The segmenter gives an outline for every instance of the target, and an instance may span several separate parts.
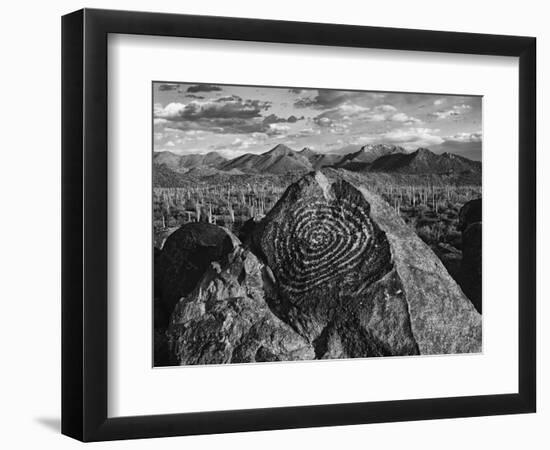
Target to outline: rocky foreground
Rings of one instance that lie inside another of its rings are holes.
[[[182,365],[431,354],[472,353],[481,351],[481,316],[432,251],[385,201],[360,186],[355,186],[332,168],[308,174],[290,186],[278,202],[262,220],[249,225],[240,240],[224,228],[215,225],[196,223],[187,224],[168,237],[155,262],[155,365]],[[476,227],[468,227],[474,239]]]

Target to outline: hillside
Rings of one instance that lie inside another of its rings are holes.
[[[405,150],[401,147],[387,144],[378,144],[376,145],[366,145],[360,148],[358,151],[344,155],[337,164],[337,167],[353,170],[363,170],[368,168],[371,163],[384,156],[398,154],[404,154]]]
[[[425,148],[420,148],[412,153],[407,153],[391,154],[383,156],[373,161],[369,168],[370,171],[379,172],[393,172],[419,174],[474,174],[481,173],[481,163],[450,153],[436,154]]]
[[[183,174],[172,170],[164,164],[154,164],[153,166],[152,181],[153,187],[186,187],[193,183],[195,180],[193,176],[189,174]]]
[[[319,169],[323,167],[328,167],[336,165],[342,158],[342,155],[337,154],[333,153],[318,153],[306,147],[300,151],[299,154],[307,158],[315,170]]]
[[[309,162],[308,158],[294,151],[283,144],[279,144],[269,151],[261,154],[256,154],[248,153],[227,162],[221,165],[220,169],[227,171],[235,169],[244,172],[268,173],[273,174],[282,174],[295,171],[309,171],[313,170],[313,165]]]
[[[162,152],[154,152],[153,159],[154,163],[158,165],[163,165],[176,172],[184,173],[195,168],[204,168],[202,167],[217,168],[228,160],[216,152],[211,152],[203,154],[196,154],[178,155],[168,151]]]

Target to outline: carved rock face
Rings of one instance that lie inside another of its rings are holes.
[[[355,189],[345,182],[335,184],[325,197],[305,195],[293,203],[292,215],[281,221],[272,221],[266,228],[262,242],[265,255],[273,255],[269,262],[278,280],[282,295],[286,296],[293,304],[299,305],[320,292],[333,291],[334,299],[350,292],[359,292],[388,269],[390,256],[387,240],[369,217],[369,206]],[[354,275],[360,270],[364,276],[359,278]]]
[[[481,322],[478,314],[434,254],[383,200],[364,189],[355,187],[333,171],[326,170],[307,175],[289,188],[255,231],[254,247],[272,271],[275,287],[268,296],[268,302],[276,314],[314,344],[317,358],[352,357],[469,352],[481,350]]]
[[[288,312],[292,324],[311,339],[316,339],[326,325],[345,309],[352,307],[354,300],[374,282],[391,269],[391,257],[387,240],[376,224],[372,222],[369,214],[370,206],[353,186],[341,179],[331,183],[322,172],[317,172],[315,176],[309,175],[289,187],[285,194],[264,220],[260,230],[259,246],[277,282],[279,311],[284,317]]]

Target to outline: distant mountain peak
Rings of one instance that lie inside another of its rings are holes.
[[[281,174],[296,171],[310,171],[313,167],[308,158],[304,155],[291,149],[283,144],[279,144],[270,150],[261,154],[247,153],[229,161],[222,165],[223,170],[237,169],[243,172]]]
[[[308,147],[304,147],[299,153],[307,157],[313,156],[319,154],[316,152]]]
[[[153,156],[155,164],[160,165],[164,165],[175,172],[183,173],[198,167],[205,167],[216,168],[227,160],[217,152],[201,153],[176,154],[168,151],[164,151],[162,152],[155,152]]]
[[[426,148],[422,147],[411,153],[399,154],[389,154],[381,157],[372,163],[370,170],[372,171],[433,174],[449,174],[453,173],[458,174],[464,173],[481,174],[481,163],[450,153],[437,154]]]
[[[265,155],[286,156],[295,154],[294,150],[291,149],[287,146],[283,144],[278,144],[270,150],[264,153]]]
[[[340,167],[349,168],[365,168],[377,159],[384,156],[392,154],[400,154],[405,153],[404,149],[398,146],[387,144],[366,144],[359,148],[359,150],[344,155],[339,164]]]
[[[399,153],[403,153],[405,152],[402,147],[391,144],[366,144],[361,147],[361,150],[368,152],[376,152],[380,154]]]
[[[418,155],[434,155],[435,157],[435,153],[434,153],[430,150],[428,148],[420,147],[414,153]]]

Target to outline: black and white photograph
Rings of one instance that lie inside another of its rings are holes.
[[[2,323],[1,448],[73,450],[90,442],[94,449],[290,450],[295,449],[336,450],[365,446],[390,450],[549,449],[550,392],[541,381],[550,377],[550,353],[540,343],[550,342],[549,314],[550,272],[550,150],[550,127],[541,126],[541,111],[550,111],[550,30],[544,2],[527,0],[495,8],[495,3],[472,0],[451,3],[432,0],[377,2],[211,0],[195,2],[129,0],[45,1],[5,2],[2,18],[3,144]]]
[[[482,352],[481,239],[482,182],[482,97],[447,94],[361,91],[284,87],[245,86],[172,82],[153,82],[153,124],[154,366],[191,365],[474,353]]]

